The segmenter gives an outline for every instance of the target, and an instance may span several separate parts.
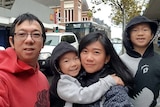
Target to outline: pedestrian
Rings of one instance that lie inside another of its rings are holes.
[[[82,69],[78,79],[82,86],[88,86],[96,82],[101,78],[105,77],[105,76],[114,74],[115,75],[121,78],[125,85],[125,86],[116,85],[111,87],[101,98],[96,101],[92,103],[83,105],[77,104],[76,103],[76,107],[131,107],[133,106],[131,102],[129,100],[128,92],[128,88],[131,88],[133,84],[132,81],[132,77],[130,72],[123,62],[121,60],[115,50],[112,43],[110,41],[106,34],[103,32],[98,31],[90,33],[82,38],[79,44],[79,53],[82,66]]]
[[[10,33],[9,40],[11,47],[8,47],[6,50],[0,51],[0,107],[50,107],[49,96],[49,84],[47,79],[39,69],[38,61],[38,58],[40,51],[44,44],[46,37],[45,33],[45,29],[41,21],[35,16],[29,13],[24,13],[16,18],[14,22],[12,24],[10,29]]]
[[[159,96],[160,89],[160,85],[159,87],[160,81],[160,65],[159,60],[160,62],[160,56],[154,51],[154,47],[153,42],[154,41],[158,26],[156,22],[151,20],[144,16],[137,16],[132,19],[129,22],[126,26],[123,37],[123,44],[126,50],[126,54],[125,52],[121,57],[121,58],[126,65],[127,65],[131,72],[134,78],[134,84],[135,84],[132,91],[131,90],[131,95],[132,101],[135,107],[153,107],[160,106],[160,100],[159,102],[160,94]]]
[[[119,77],[112,75],[107,75],[106,77],[102,78],[100,78],[98,82],[87,87],[82,87],[81,85],[76,78],[78,75],[81,68],[81,65],[80,60],[78,54],[78,50],[67,42],[61,42],[55,47],[51,55],[50,62],[51,69],[53,73],[53,79],[50,90],[50,97],[51,107],[72,107],[73,105],[73,103],[86,104],[91,103],[97,100],[104,95],[107,90],[109,90],[110,87],[114,85],[124,85],[122,81]]]

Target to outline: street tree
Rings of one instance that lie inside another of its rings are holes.
[[[122,24],[124,26],[125,23],[129,21],[129,20],[135,16],[140,15],[145,7],[147,6],[146,0],[92,0],[92,4],[94,4],[94,7],[93,5],[92,10],[94,10],[94,12],[96,11],[95,8],[97,5],[103,4],[102,3],[110,5],[111,7],[112,12],[111,12],[110,16],[113,24],[118,25]]]

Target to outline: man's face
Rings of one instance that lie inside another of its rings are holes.
[[[9,42],[10,40],[11,47],[15,49],[17,56],[20,60],[34,67],[36,66],[37,61],[39,54],[40,51],[43,46],[42,30],[40,24],[36,21],[29,21],[27,20],[25,21],[19,25],[17,25],[15,26],[15,30],[14,34],[15,32],[14,38],[13,37],[10,37]],[[37,39],[36,36],[39,36]],[[13,44],[13,39],[14,39],[14,43]]]

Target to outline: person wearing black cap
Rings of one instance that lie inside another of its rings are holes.
[[[153,42],[156,37],[157,27],[158,29],[158,24],[155,22],[143,16],[137,16],[130,20],[130,21],[127,25],[123,34],[123,44],[127,52],[120,56],[122,57],[121,58],[125,63],[128,67],[132,73],[134,78],[134,84],[135,84],[132,91],[130,91],[131,95],[131,100],[132,100],[135,107],[153,107],[160,106],[160,99],[159,101],[160,95],[159,96],[160,88],[160,65],[159,60],[160,62],[160,56],[154,51],[154,47]]]
[[[113,75],[109,75],[103,78],[100,78],[99,81],[87,87],[82,87],[81,85],[76,78],[78,75],[81,68],[81,64],[80,60],[78,56],[78,51],[71,45],[67,42],[61,42],[55,47],[52,53],[50,60],[51,71],[53,72],[53,78],[50,89],[50,101],[51,107],[71,107],[74,105],[71,103],[75,103],[84,104],[91,103],[99,99],[103,95],[104,95],[107,90],[109,90],[110,87],[118,84],[119,85],[124,85],[124,84],[120,78],[120,77]]]

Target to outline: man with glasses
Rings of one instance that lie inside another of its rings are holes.
[[[49,88],[49,84],[47,79],[43,74],[43,73],[39,71],[39,67],[38,62],[37,62],[40,51],[42,48],[44,44],[46,37],[45,33],[45,29],[42,23],[37,17],[33,15],[28,13],[24,13],[16,18],[12,25],[11,24],[10,35],[9,40],[11,47],[7,48],[6,50],[0,51],[0,107],[48,107],[50,106],[49,99],[49,94],[48,92]]]

